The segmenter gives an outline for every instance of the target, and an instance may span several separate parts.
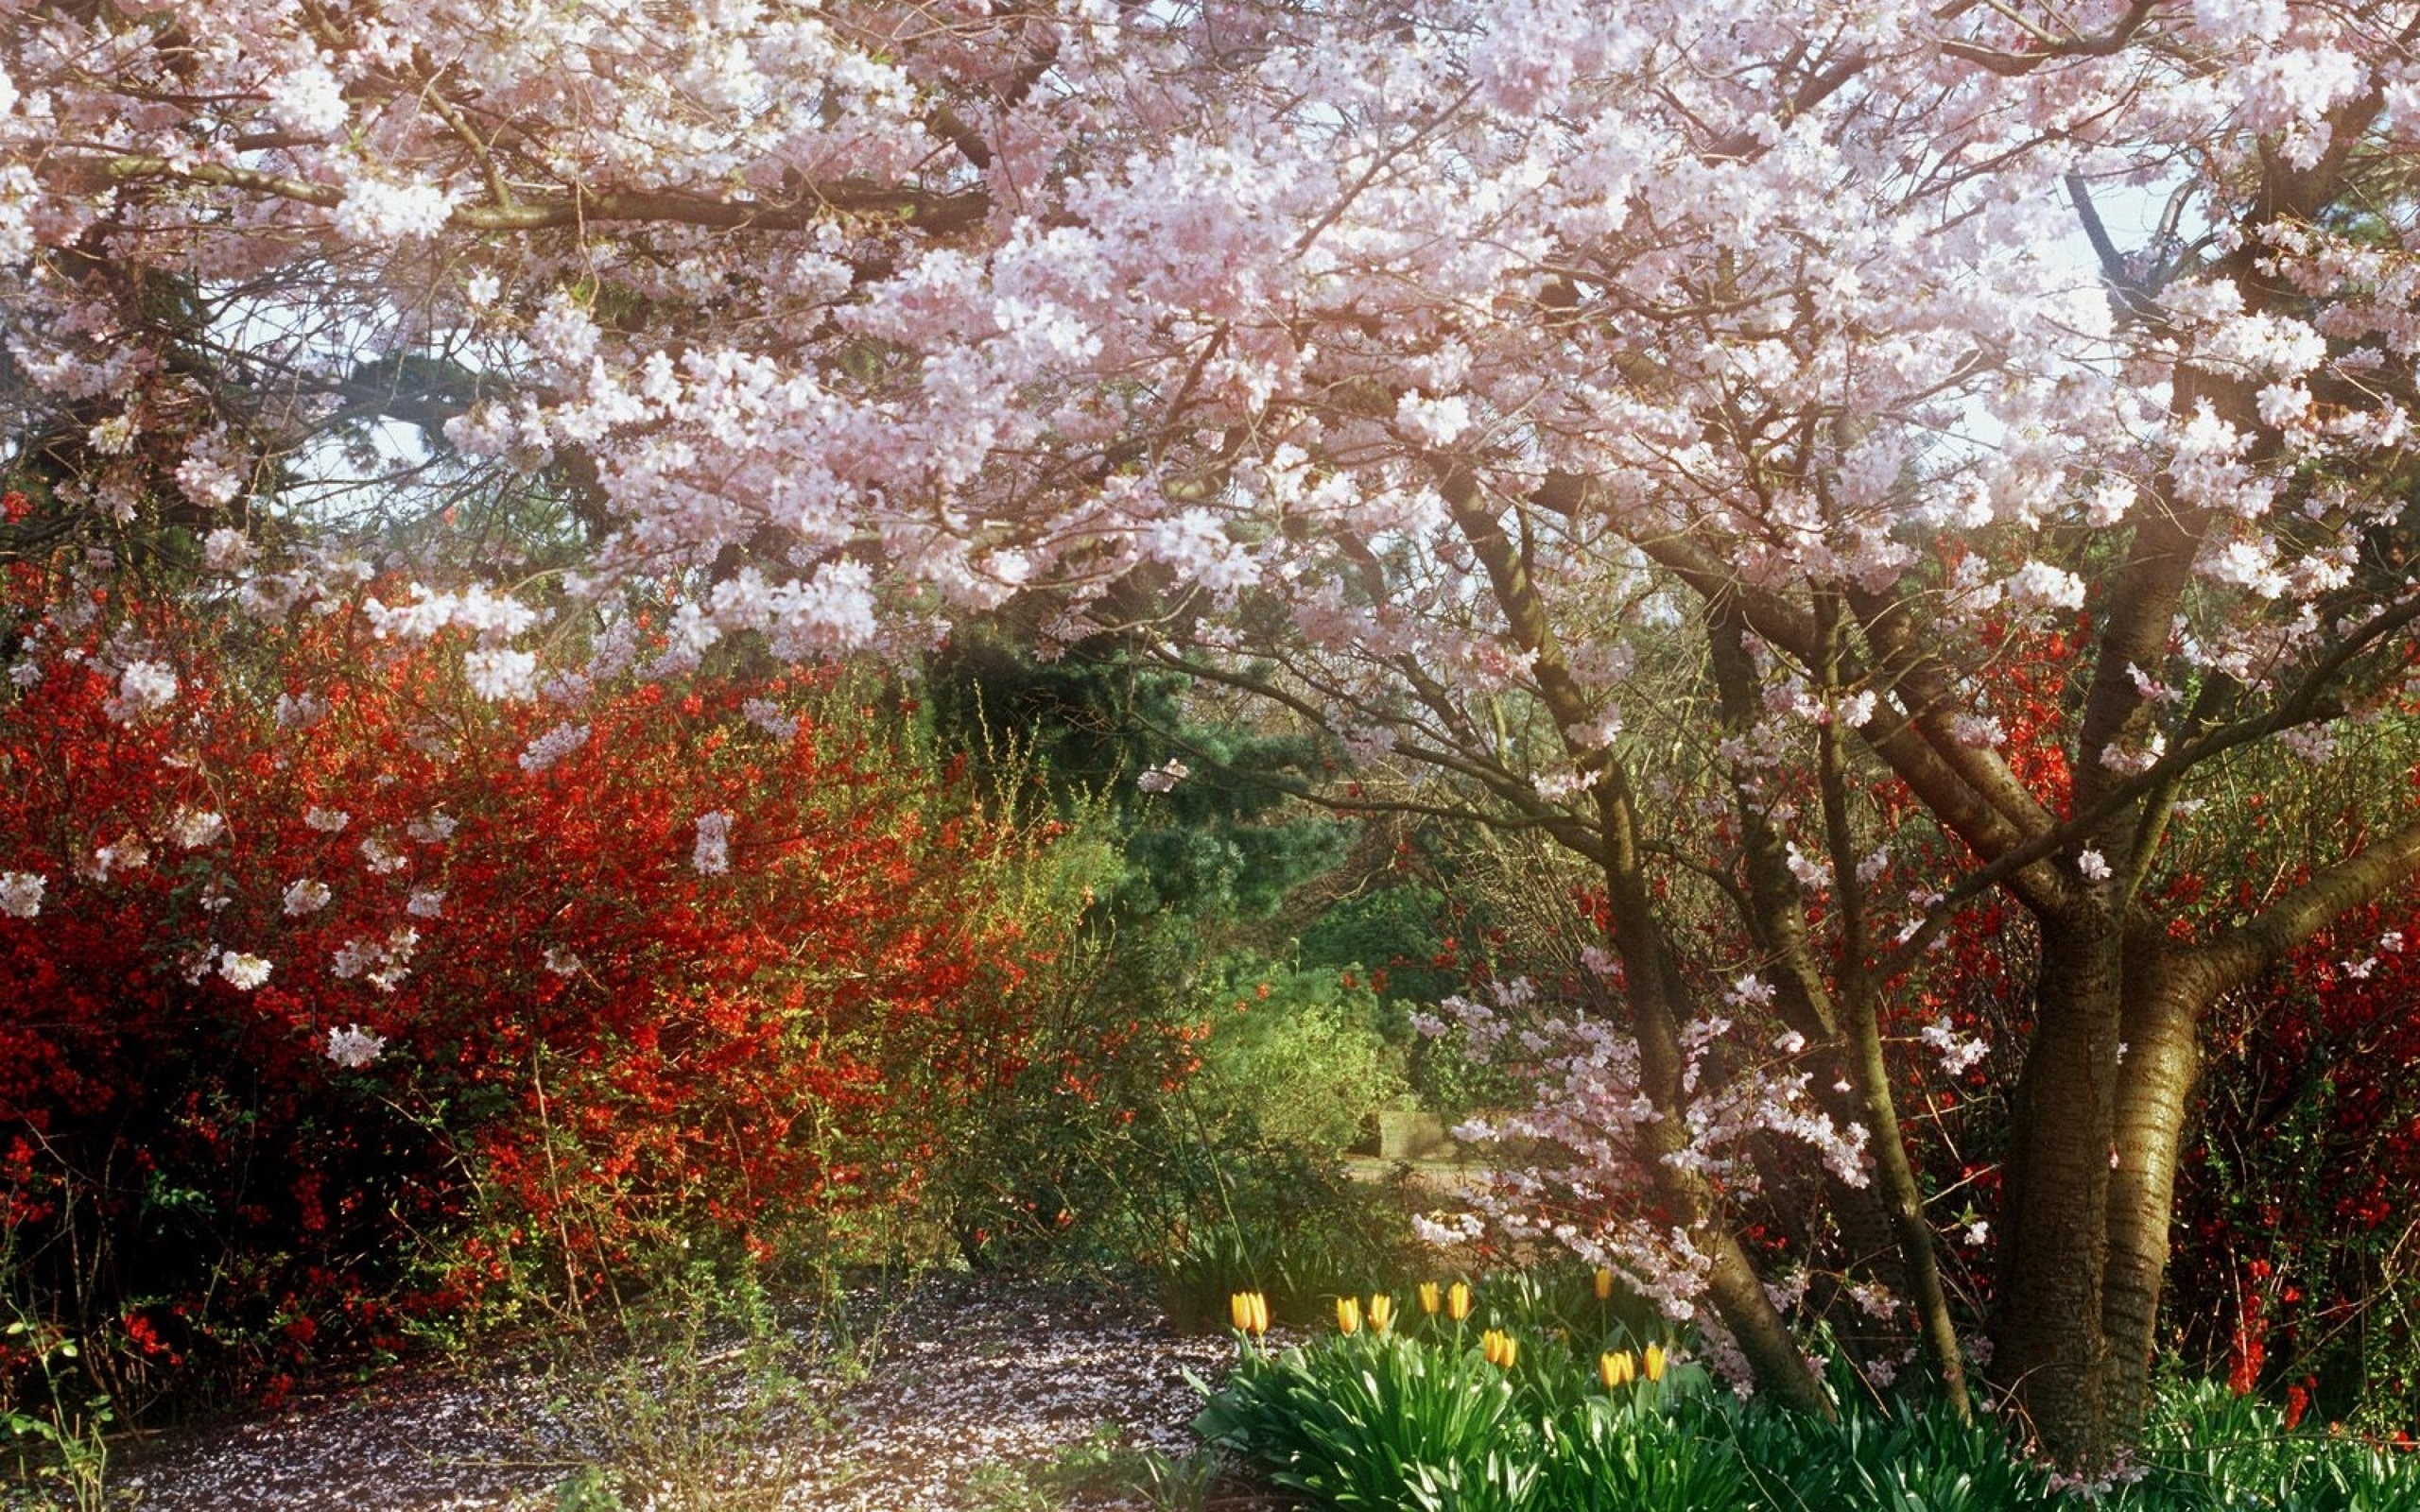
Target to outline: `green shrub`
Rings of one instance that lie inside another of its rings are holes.
[[[1230,1141],[1241,1135],[1320,1155],[1332,1155],[1357,1143],[1365,1121],[1409,1094],[1400,1049],[1389,1043],[1379,1025],[1385,1010],[1357,970],[1300,970],[1244,954],[1220,961],[1201,994],[1210,1029],[1200,1087],[1207,1114]]]

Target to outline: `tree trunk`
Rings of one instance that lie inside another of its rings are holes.
[[[2114,1138],[2118,1159],[2109,1188],[2107,1266],[2102,1318],[2109,1349],[2108,1419],[2114,1442],[2123,1447],[2138,1440],[2149,1410],[2151,1367],[2169,1243],[2175,1177],[2189,1098],[2198,1074],[2197,1022],[2215,991],[2211,973],[2144,928],[2132,931],[2127,949],[2122,1058]]]
[[[1527,563],[1466,472],[1440,479],[1458,526],[1483,568],[1513,640],[1529,653],[1538,696],[1562,731],[1566,756],[1592,778],[1599,859],[1612,907],[1612,940],[1622,966],[1632,1025],[1639,1049],[1643,1090],[1659,1115],[1642,1130],[1651,1159],[1650,1175],[1661,1200],[1708,1261],[1708,1289],[1716,1310],[1735,1336],[1761,1388],[1789,1406],[1828,1418],[1833,1410],[1729,1224],[1722,1198],[1703,1177],[1662,1158],[1685,1146],[1685,1054],[1679,1039],[1687,991],[1673,965],[1648,878],[1633,786],[1615,753],[1582,745],[1574,733],[1591,718],[1589,702],[1571,672]]]
[[[1618,769],[1609,763],[1600,774],[1598,803],[1608,852],[1604,872],[1613,904],[1613,938],[1623,968],[1645,1091],[1660,1116],[1641,1129],[1657,1194],[1709,1263],[1706,1286],[1717,1314],[1735,1336],[1762,1390],[1794,1409],[1828,1418],[1833,1410],[1735,1233],[1720,1196],[1701,1176],[1664,1159],[1686,1145],[1685,1057],[1679,1035],[1684,991],[1655,918],[1643,873],[1635,867],[1634,814]]]
[[[2015,1093],[2000,1223],[2001,1272],[1995,1314],[1992,1374],[2024,1416],[2044,1451],[2065,1467],[2091,1471],[2108,1463],[2118,1445],[2111,1437],[2109,1350],[2103,1317],[2123,985],[2123,935],[2101,897],[2066,913],[2043,915],[2036,1030]]]

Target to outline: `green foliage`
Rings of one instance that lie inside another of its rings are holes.
[[[1188,706],[1186,679],[1140,663],[1127,643],[1102,636],[1048,663],[1017,651],[1002,639],[962,630],[926,670],[934,728],[942,745],[983,760],[1015,750],[1014,785],[1061,803],[1104,801],[1123,839],[1127,870],[1100,898],[1099,918],[1111,928],[1167,914],[1200,924],[1266,915],[1300,884],[1341,860],[1354,827],[1332,818],[1282,811],[1287,786],[1326,766],[1329,755],[1316,739],[1198,719]],[[1135,782],[1144,770],[1182,758],[1192,773],[1166,793],[1146,793]]]
[[[1224,1326],[1231,1294],[1247,1290],[1264,1293],[1279,1319],[1310,1323],[1329,1315],[1333,1298],[1378,1291],[1402,1271],[1418,1248],[1399,1193],[1351,1181],[1333,1161],[1268,1150],[1254,1158],[1224,1160],[1217,1202],[1178,1232],[1160,1261],[1165,1306],[1172,1319],[1194,1326]]]
[[[1720,1416],[1701,1410],[1676,1414],[1634,1410],[1631,1404],[1601,1397],[1581,1402],[1577,1410],[1541,1424],[1545,1452],[1534,1505],[1559,1512],[1686,1512],[1741,1506],[1747,1483],[1746,1467],[1728,1444],[1706,1434],[1707,1419]]]
[[[1229,1465],[1224,1456],[1208,1450],[1175,1460],[1152,1449],[1130,1444],[1118,1425],[1104,1422],[1084,1438],[1063,1447],[1049,1459],[1035,1463],[984,1467],[967,1493],[977,1512],[1056,1512],[1060,1507],[1093,1506],[1107,1499],[1125,1506],[1138,1501],[1155,1512],[1206,1512]]]
[[[1276,1353],[1250,1352],[1195,1423],[1202,1437],[1257,1462],[1278,1483],[1333,1507],[1388,1512],[1409,1507],[1427,1512],[1515,1512],[1532,1506],[1540,1476],[1537,1428],[1520,1410],[1512,1385],[1475,1350],[1365,1332]]]
[[[1598,1380],[1586,1313],[1561,1280],[1504,1276],[1476,1287],[1472,1317],[1459,1325],[1409,1310],[1391,1335],[1322,1333],[1306,1345],[1273,1352],[1248,1343],[1236,1370],[1196,1420],[1197,1433],[1327,1508],[1484,1508],[1498,1512],[2378,1512],[2420,1506],[2420,1457],[2336,1435],[2289,1431],[2276,1409],[2207,1382],[2164,1386],[2138,1474],[2078,1493],[2019,1452],[1998,1421],[1961,1422],[1937,1401],[1872,1400],[1854,1394],[1845,1366],[1832,1372],[1840,1414],[1834,1422],[1735,1399],[1694,1365],[1677,1365],[1660,1381],[1603,1389]],[[1521,1341],[1513,1369],[1488,1364],[1477,1345],[1484,1328],[1504,1329]]]
[[[780,1461],[761,1454],[783,1423],[810,1405],[799,1337],[784,1328],[752,1263],[736,1257],[719,1265],[701,1260],[666,1276],[655,1293],[621,1305],[610,1318],[569,1317],[543,1370],[550,1391],[548,1418],[561,1427],[561,1440],[536,1446],[541,1454],[571,1453],[575,1463],[554,1492],[562,1512],[614,1512],[625,1506],[646,1506],[668,1512],[722,1512],[774,1504],[780,1494]]]
[[[1938,1404],[1874,1406],[1851,1400],[1833,1424],[1756,1405],[1725,1413],[1722,1421],[1760,1506],[1826,1512],[2017,1512],[2052,1505],[2048,1471],[2018,1458],[2005,1435],[1988,1420],[1963,1426]]]
[[[1363,977],[1349,971],[1283,966],[1238,954],[1217,964],[1199,994],[1211,1027],[1199,1091],[1223,1143],[1253,1139],[1317,1154],[1335,1154],[1357,1142],[1366,1119],[1408,1094],[1399,1054],[1379,1028],[1384,1009]]]
[[[1650,1302],[1621,1288],[1604,1301],[1596,1297],[1592,1274],[1575,1265],[1562,1263],[1493,1276],[1474,1288],[1474,1320],[1478,1326],[1497,1328],[1565,1348],[1593,1372],[1596,1354],[1610,1350],[1636,1350],[1651,1343],[1668,1342],[1670,1331]]]
[[[33,1389],[0,1400],[0,1464],[9,1479],[35,1486],[43,1505],[64,1504],[83,1512],[96,1512],[116,1503],[108,1478],[110,1448],[106,1435],[117,1417],[112,1399],[80,1378],[78,1345],[64,1333],[20,1315],[0,1330],[0,1370],[37,1382]]]
[[[1466,980],[1461,970],[1435,965],[1443,954],[1441,925],[1448,911],[1445,895],[1426,884],[1409,882],[1374,889],[1337,902],[1303,930],[1299,942],[1300,961],[1305,967],[1368,968],[1378,991],[1389,1000],[1426,1005],[1462,988]]]
[[[2166,1512],[2169,1508],[2237,1512],[2395,1512],[2420,1505],[2420,1456],[2324,1433],[2289,1430],[2279,1410],[2256,1397],[2237,1395],[2218,1382],[2199,1381],[2166,1384],[2143,1447],[2148,1474],[2107,1503],[2125,1512]]]

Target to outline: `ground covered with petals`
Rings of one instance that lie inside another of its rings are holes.
[[[1156,1450],[1179,1459],[1195,1447],[1187,1427],[1201,1401],[1186,1374],[1217,1381],[1235,1357],[1227,1337],[1179,1333],[1148,1306],[1066,1287],[988,1287],[956,1280],[928,1288],[901,1312],[862,1379],[813,1378],[803,1404],[783,1414],[730,1469],[732,1485],[754,1487],[745,1504],[828,1512],[972,1512],[996,1506],[1033,1507],[1027,1473],[1106,1446]],[[599,1447],[556,1384],[535,1374],[449,1369],[400,1372],[352,1389],[302,1400],[276,1417],[191,1432],[150,1446],[114,1480],[150,1512],[200,1512],[204,1509],[522,1509],[557,1506],[560,1487]],[[1068,1488],[1047,1504],[1070,1508],[1144,1507],[1145,1501],[1101,1485]],[[1221,1507],[1257,1504],[1247,1491],[1216,1498]]]

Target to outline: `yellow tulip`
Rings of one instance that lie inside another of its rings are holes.
[[[1651,1382],[1660,1381],[1665,1374],[1667,1364],[1667,1357],[1659,1345],[1651,1344],[1645,1349],[1644,1362],[1644,1372],[1646,1379]]]
[[[1472,1310],[1472,1290],[1466,1282],[1456,1281],[1450,1288],[1447,1295],[1447,1310],[1450,1317],[1458,1322],[1467,1319]]]
[[[1270,1325],[1269,1308],[1265,1296],[1257,1292],[1238,1292],[1231,1296],[1231,1321],[1236,1331],[1251,1334],[1265,1334]]]
[[[1599,1366],[1602,1383],[1610,1391],[1632,1383],[1635,1374],[1635,1361],[1631,1353],[1625,1352],[1600,1354]]]
[[[1595,1297],[1600,1301],[1609,1300],[1613,1294],[1615,1277],[1611,1269],[1599,1267],[1594,1273],[1593,1280]]]
[[[1348,1335],[1357,1332],[1361,1324],[1361,1312],[1358,1300],[1353,1297],[1339,1297],[1336,1306],[1337,1324],[1340,1332]]]
[[[1369,1300],[1367,1312],[1368,1319],[1373,1332],[1383,1334],[1389,1331],[1394,1313],[1394,1306],[1391,1294],[1374,1294]]]
[[[1482,1334],[1482,1353],[1486,1362],[1507,1371],[1514,1367],[1518,1353],[1518,1339],[1501,1331],[1490,1329]]]
[[[1417,1289],[1419,1302],[1425,1314],[1432,1315],[1438,1312],[1440,1305],[1440,1287],[1435,1281],[1420,1283]]]

